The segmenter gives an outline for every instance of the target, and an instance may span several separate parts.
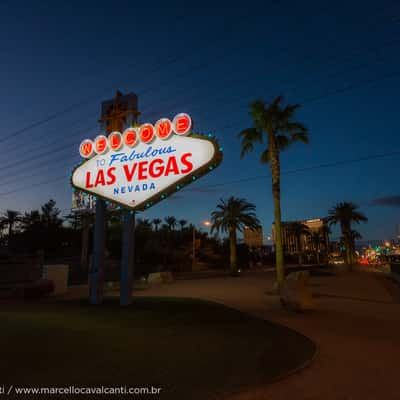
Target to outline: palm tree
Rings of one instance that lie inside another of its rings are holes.
[[[51,199],[41,207],[41,212],[42,210],[41,217],[42,223],[47,227],[58,227],[62,225],[63,221],[59,216],[61,212],[61,210],[56,207],[56,202],[52,199]]]
[[[353,243],[356,241],[354,240],[360,240],[362,239],[362,235],[356,230],[352,229],[350,233],[350,237]]]
[[[302,241],[303,236],[308,235],[309,235],[310,231],[308,227],[304,224],[300,222],[293,222],[289,223],[287,228],[289,232],[290,232],[295,236],[296,240],[297,249],[299,260],[299,264],[301,265],[302,264],[303,248],[303,239]]]
[[[320,262],[320,256],[321,244],[323,240],[322,232],[319,230],[315,231],[312,231],[310,237],[312,245],[313,250],[315,251],[316,258],[316,262],[319,266]]]
[[[138,218],[136,226],[137,228],[147,230],[151,230],[152,225],[148,218],[146,219]]]
[[[232,196],[226,200],[221,199],[219,204],[217,206],[217,210],[212,212],[211,217],[212,226],[211,229],[212,234],[214,230],[217,232],[226,232],[229,234],[230,250],[230,266],[232,274],[237,274],[237,252],[236,248],[237,236],[237,230],[242,231],[246,226],[252,229],[256,229],[261,225],[255,213],[255,205],[241,198],[236,198]]]
[[[354,245],[355,236],[353,235],[351,226],[353,222],[358,224],[361,222],[367,222],[368,218],[361,212],[357,210],[359,208],[356,204],[349,202],[340,202],[335,205],[329,212],[329,216],[328,220],[331,225],[340,224],[341,230],[346,251],[346,261],[350,267],[353,263]]]
[[[168,216],[164,218],[164,219],[168,227],[169,231],[175,230],[174,229],[175,227],[177,222],[176,218],[172,216]]]
[[[8,226],[8,247],[10,247],[10,243],[12,238],[14,228],[16,223],[17,223],[21,220],[20,216],[20,212],[11,210],[5,210],[7,211],[2,214],[1,219],[3,226]]]
[[[22,228],[24,231],[27,230],[32,227],[41,223],[41,216],[39,211],[38,210],[34,210],[29,212],[25,212],[21,219],[20,218]]]
[[[351,252],[352,262],[354,265],[355,251],[355,242],[356,240],[360,240],[362,239],[362,235],[356,230],[352,229],[350,233]]]
[[[179,220],[178,222],[181,228],[181,230],[182,232],[184,228],[187,224],[187,220],[183,219]]]
[[[250,114],[254,123],[253,127],[243,130],[239,135],[242,140],[242,145],[241,158],[254,149],[255,143],[262,143],[264,136],[266,140],[267,146],[263,151],[260,160],[263,165],[269,162],[272,181],[272,190],[274,205],[274,214],[275,236],[276,258],[277,280],[279,287],[284,279],[284,260],[282,240],[281,214],[280,195],[280,152],[284,150],[294,142],[300,141],[304,143],[308,143],[308,133],[306,128],[300,123],[294,120],[295,112],[301,106],[297,105],[282,105],[283,97],[278,95],[268,106],[261,100],[254,101],[250,107]]]
[[[152,221],[153,224],[155,228],[155,231],[158,231],[158,226],[161,224],[162,220],[158,218],[154,218]]]

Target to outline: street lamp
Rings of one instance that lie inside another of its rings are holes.
[[[196,253],[195,246],[196,248],[195,242],[196,244],[195,226],[194,224],[193,226],[193,239],[192,256],[192,271],[194,270]],[[211,222],[208,220],[204,220],[203,222],[202,220],[202,225],[207,226],[207,227],[211,226]]]

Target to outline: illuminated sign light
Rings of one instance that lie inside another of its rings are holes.
[[[147,123],[140,126],[126,129],[123,133],[113,132],[107,137],[103,135],[97,136],[93,141],[86,139],[80,144],[79,151],[82,157],[86,159],[83,163],[74,169],[71,180],[74,187],[79,190],[133,210],[143,210],[166,198],[170,194],[193,182],[199,177],[213,170],[222,160],[221,148],[213,138],[191,133],[192,121],[189,115],[183,113],[175,116],[172,121],[166,118],[159,119],[154,125]]]
[[[150,123],[146,123],[137,128],[128,128],[122,135],[118,132],[112,132],[107,139],[107,136],[101,135],[97,136],[94,142],[89,139],[85,139],[80,146],[80,155],[84,158],[88,158],[92,157],[94,153],[99,154],[103,154],[107,152],[107,150],[117,150],[124,144],[127,146],[132,147],[136,145],[139,139],[143,143],[149,144],[157,137],[163,140],[169,139],[172,134],[185,135],[190,132],[192,125],[192,121],[189,115],[184,113],[182,113],[175,116],[172,122],[168,118],[163,118],[156,122],[154,126]]]

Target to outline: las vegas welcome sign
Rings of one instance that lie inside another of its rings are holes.
[[[117,132],[111,132],[108,136],[100,135],[93,140],[87,139],[80,144],[79,150],[81,155],[85,160],[73,170],[71,181],[73,186],[77,189],[133,210],[143,210],[166,198],[167,196],[193,182],[203,175],[213,170],[222,160],[222,152],[217,142],[211,137],[191,133],[192,125],[191,117],[187,114],[182,113],[175,116],[172,121],[166,118],[159,119],[154,125],[147,123],[126,129],[123,133]]]

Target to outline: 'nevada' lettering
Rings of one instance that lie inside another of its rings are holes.
[[[154,182],[152,182],[149,184],[145,183],[141,184],[131,185],[116,187],[113,188],[113,194],[119,196],[117,195],[129,194],[127,193],[146,191],[151,190],[155,190],[156,186]]]

